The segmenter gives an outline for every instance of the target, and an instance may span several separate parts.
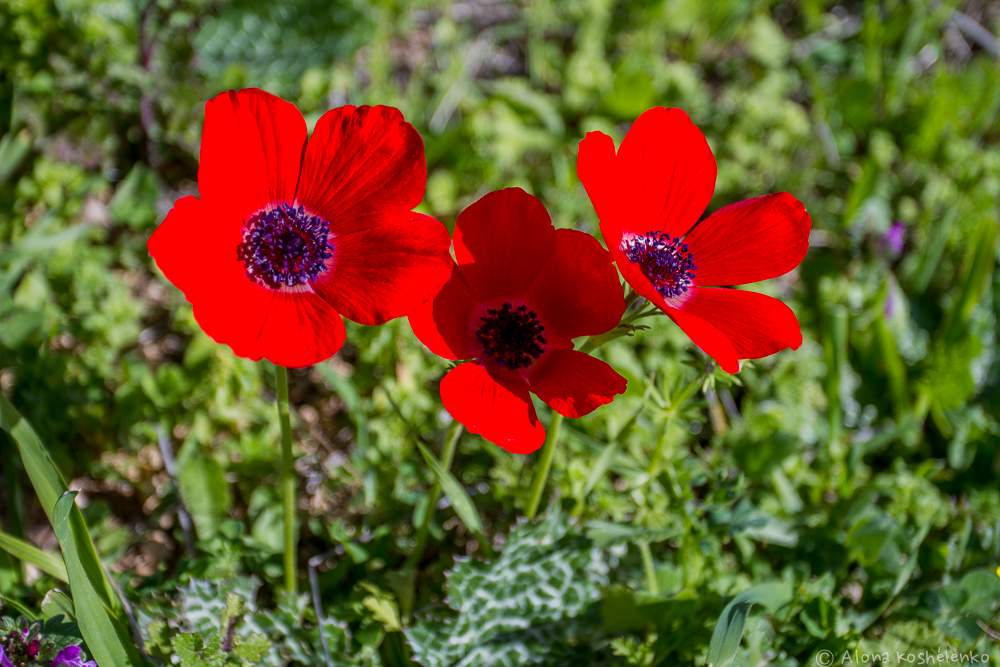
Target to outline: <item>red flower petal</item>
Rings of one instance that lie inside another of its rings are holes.
[[[451,275],[434,298],[420,306],[409,315],[409,321],[414,333],[432,352],[444,358],[454,360],[471,358],[474,354],[474,346],[471,319],[475,303],[469,290],[457,268],[452,265]]]
[[[230,295],[233,300],[229,317],[218,302],[202,308],[200,303],[195,304],[194,313],[203,329],[218,342],[228,344],[237,355],[255,359],[265,358],[278,365],[293,368],[310,366],[323,361],[334,355],[343,345],[346,335],[343,321],[336,310],[316,294],[306,292],[286,293],[276,292],[252,284],[248,293]],[[253,317],[245,324],[238,319],[246,318],[249,309],[259,309],[266,314],[259,329],[252,327]]]
[[[602,132],[592,131],[587,133],[578,146],[577,171],[578,177],[584,186],[599,219],[602,233],[608,246],[617,245],[616,239],[620,238],[621,230],[621,222],[619,218],[621,211],[619,184],[620,175],[617,170],[616,160],[616,150],[613,139]]]
[[[230,281],[226,288],[220,283],[213,294],[192,300],[194,316],[205,333],[218,343],[228,345],[235,355],[254,360],[265,358],[276,364],[288,367],[305,367],[321,362],[333,355],[342,347],[346,336],[343,322],[336,310],[316,294],[308,292],[281,293],[260,286],[248,279],[241,281]]]
[[[548,214],[541,202],[519,188],[508,188],[487,194],[463,210],[459,215],[455,226],[454,247],[459,269],[474,295],[481,300],[497,297],[514,297],[522,295],[535,279],[552,254],[555,240],[555,232]]]
[[[256,360],[267,358],[277,364],[292,367],[312,365],[331,356],[342,346],[345,336],[343,323],[336,310],[317,295],[307,291],[280,293],[260,286],[248,278],[235,250],[241,236],[241,222],[235,212],[192,197],[184,197],[178,201],[148,242],[149,252],[164,275],[183,292],[193,307],[195,318],[206,333],[219,343],[228,345],[236,355]]]
[[[366,225],[365,213],[386,208],[411,209],[421,201],[426,183],[426,168],[423,143],[419,135],[396,108],[383,106],[344,106],[326,112],[319,120],[306,148],[297,195],[298,200],[308,209],[326,219],[335,234],[349,234]]]
[[[712,286],[737,285],[760,281],[781,275],[795,268],[807,254],[811,220],[802,203],[788,193],[777,193],[746,200],[726,206],[698,224],[685,239],[696,265],[695,280],[698,285]]]
[[[663,231],[674,236],[681,236],[692,227],[706,208],[713,194],[717,169],[714,157],[703,134],[682,110],[657,107],[644,112],[632,125],[615,156],[612,139],[600,133],[590,132],[579,145],[577,170],[601,220],[601,229],[609,249],[618,246],[623,230],[639,234],[654,230]]]
[[[306,139],[306,123],[296,106],[277,97],[256,88],[221,93],[206,103],[198,176],[199,190],[202,198],[227,204],[241,221],[269,203],[290,202],[294,199],[303,149]]]
[[[530,379],[530,389],[554,410],[567,417],[578,418],[588,414],[600,406],[611,402],[615,395],[624,393],[628,382],[607,363],[582,352],[574,350],[558,350],[550,353],[533,369]]]
[[[346,235],[335,235],[331,241],[334,248],[330,268],[313,283],[313,288],[347,318],[368,325],[375,325],[408,313],[431,298],[448,277],[453,263],[449,253],[450,238],[443,224],[429,216],[409,211],[370,215],[371,221],[365,228]]]
[[[475,362],[461,364],[452,370],[442,379],[440,390],[443,405],[454,418],[460,422],[471,432],[478,434],[504,449],[517,454],[529,454],[543,445],[545,434],[544,429],[538,419],[529,395],[527,384],[513,375],[500,379]]]
[[[744,290],[717,288],[693,288],[688,298],[679,309],[667,312],[691,337],[693,341],[720,363],[727,372],[737,372],[730,356],[724,353],[721,358],[712,350],[702,345],[685,323],[685,318],[695,318],[710,325],[719,335],[724,336],[738,358],[762,358],[787,348],[796,349],[802,344],[802,336],[797,319],[789,307],[779,300],[769,296]]]
[[[740,368],[738,355],[733,345],[725,335],[711,323],[696,315],[676,308],[664,307],[665,312],[685,333],[699,348],[715,360],[723,370],[732,374],[738,372]]]
[[[188,301],[194,301],[198,296],[215,292],[216,273],[228,275],[241,266],[237,257],[236,248],[241,238],[242,221],[237,214],[192,196],[179,198],[163,221],[156,229],[148,241],[148,251],[165,277],[186,295]]]
[[[544,322],[565,338],[601,334],[613,328],[619,323],[625,307],[623,290],[610,256],[591,235],[575,230],[561,229],[556,231],[554,250],[526,297],[526,301],[536,307]]]

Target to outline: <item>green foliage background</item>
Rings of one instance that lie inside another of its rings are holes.
[[[323,643],[335,664],[707,664],[713,629],[729,599],[748,591],[722,618],[751,610],[734,664],[812,665],[819,652],[973,651],[1000,661],[1000,420],[997,241],[1000,178],[999,9],[988,2],[649,0],[394,2],[335,0],[5,0],[0,12],[0,389],[33,424],[81,495],[100,553],[118,576],[156,661],[176,655],[193,664],[323,664]],[[543,199],[557,225],[597,232],[596,217],[575,175],[576,144],[588,129],[621,137],[633,118],[651,105],[682,106],[705,131],[720,164],[714,207],[764,192],[787,190],[805,202],[814,219],[811,251],[800,271],[761,287],[791,303],[803,326],[803,348],[748,365],[735,379],[714,370],[665,317],[599,351],[630,380],[628,394],[583,420],[567,423],[553,470],[548,514],[537,526],[517,528],[535,459],[507,454],[474,436],[463,436],[452,470],[472,497],[498,555],[487,556],[445,501],[416,573],[404,570],[433,477],[415,444],[437,451],[447,425],[435,388],[447,365],[420,346],[403,319],[377,329],[348,325],[349,345],[329,363],[291,374],[302,483],[303,561],[314,558],[321,622],[311,599],[280,599],[280,515],[276,482],[278,435],[268,368],[235,357],[200,333],[182,296],[157,274],[144,243],[177,196],[194,192],[203,101],[222,89],[260,86],[296,102],[312,124],[325,109],[347,102],[398,105],[425,138],[430,175],[424,209],[450,226],[460,208],[492,189],[518,184]],[[56,543],[22,473],[12,444],[0,434],[0,529],[52,550]],[[57,582],[0,553],[0,603],[31,613]],[[242,658],[217,655],[218,634],[237,615]],[[195,543],[187,545],[176,514],[181,499],[194,519]],[[906,244],[898,254],[884,238],[894,220],[905,226]],[[176,474],[167,473],[162,450],[176,452]]]

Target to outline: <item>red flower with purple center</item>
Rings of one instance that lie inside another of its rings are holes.
[[[165,276],[185,294],[201,327],[212,339],[230,346],[236,355],[292,367],[307,366],[330,357],[346,339],[342,317],[372,326],[403,315],[431,296],[449,275],[448,234],[441,222],[410,210],[421,201],[427,179],[422,139],[396,108],[344,106],[324,113],[307,139],[306,121],[294,105],[258,89],[224,92],[206,103],[198,179],[200,197],[181,197],[149,240],[149,251]]]
[[[739,371],[739,360],[765,357],[786,348],[798,349],[803,339],[795,314],[781,301],[759,293],[727,287],[765,280],[792,271],[806,255],[811,221],[803,205],[788,193],[769,194],[726,206],[699,222],[714,192],[717,169],[715,159],[702,133],[680,109],[653,108],[640,115],[616,151],[612,138],[600,132],[591,132],[580,142],[577,170],[600,219],[602,235],[622,275],[636,291],[660,308],[702,349],[730,373]]]
[[[471,360],[454,368],[442,379],[440,391],[444,407],[469,430],[514,453],[530,453],[542,446],[546,433],[538,419],[529,394],[533,393],[561,415],[580,418],[626,390],[626,380],[606,363],[572,347],[574,337],[601,334],[617,326],[624,311],[623,291],[609,255],[594,238],[580,231],[554,228],[542,203],[519,188],[511,188],[487,194],[460,213],[455,227],[454,246],[456,260],[449,278],[435,298],[409,316],[415,335],[438,355],[451,360]]]

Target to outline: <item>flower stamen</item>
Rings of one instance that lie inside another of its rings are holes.
[[[485,354],[498,364],[512,370],[528,367],[543,353],[546,340],[543,326],[540,322],[536,313],[523,304],[515,307],[509,302],[504,302],[500,308],[489,308],[481,318],[482,324],[475,334],[482,345]]]
[[[327,262],[333,255],[333,247],[329,242],[329,222],[305,211],[303,207],[284,203],[275,207],[261,210],[249,219],[244,229],[242,242],[237,247],[237,258],[244,263],[247,275],[258,284],[274,289],[293,287],[310,283],[327,269]]]
[[[667,299],[683,295],[692,286],[695,275],[696,266],[686,244],[681,239],[659,231],[650,231],[643,234],[623,238],[620,247],[628,260],[638,265],[641,271],[663,297]]]

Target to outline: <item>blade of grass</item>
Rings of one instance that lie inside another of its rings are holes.
[[[55,505],[61,495],[66,489],[66,484],[45,447],[30,425],[4,397],[0,394],[0,428],[11,436],[20,455],[26,472],[39,499],[42,508],[51,522]]]
[[[75,504],[76,492],[67,491],[58,500],[54,509],[53,526],[65,559],[74,606],[79,627],[90,651],[100,665],[131,665],[142,664],[132,642],[126,625],[122,622],[120,610],[111,609],[104,596],[107,580],[81,513]]]
[[[0,606],[8,606],[18,612],[19,615],[30,621],[35,621],[39,617],[35,613],[13,598],[7,597],[0,593]]]
[[[403,571],[407,581],[400,596],[401,609],[404,619],[408,619],[412,610],[412,603],[414,598],[416,585],[416,573],[424,552],[430,534],[430,530],[442,489],[440,479],[436,479],[425,500],[424,510],[420,518],[416,533],[414,546],[405,563]],[[440,464],[444,470],[449,471],[451,467],[463,429],[460,422],[454,421],[445,435]]]
[[[838,484],[843,481],[844,474],[843,463],[847,452],[846,446],[842,441],[842,409],[841,402],[842,370],[847,359],[848,319],[848,312],[846,308],[835,304],[827,314],[823,343],[827,368],[826,393],[828,404],[827,412],[828,420],[828,450],[838,472]]]
[[[897,422],[903,422],[911,404],[906,388],[908,386],[905,365],[900,355],[895,335],[891,329],[887,317],[879,317],[874,321],[876,337],[879,347],[883,367],[887,376],[894,412]],[[889,298],[887,289],[882,303]]]
[[[966,262],[968,268],[960,289],[959,296],[946,318],[944,333],[947,340],[956,340],[967,334],[966,330],[976,306],[979,302],[992,276],[996,249],[997,226],[995,220],[984,218],[980,223],[976,231],[975,240],[969,251],[970,256]]]
[[[129,637],[121,604],[98,558],[95,546],[82,514],[74,503],[72,494],[67,495],[66,483],[44,445],[31,426],[5,397],[0,394],[0,428],[8,433],[14,441],[26,472],[59,541],[80,628],[85,642],[99,664],[112,666],[145,664]]]
[[[450,501],[456,513],[471,533],[477,538],[484,550],[488,553],[491,549],[485,535],[483,524],[473,502],[465,490],[455,477],[448,471],[426,447],[417,441],[416,445],[439,482],[442,489]]]
[[[64,563],[59,555],[42,550],[27,542],[0,530],[0,548],[18,560],[36,567],[40,570],[63,582],[68,582],[68,577]]]

